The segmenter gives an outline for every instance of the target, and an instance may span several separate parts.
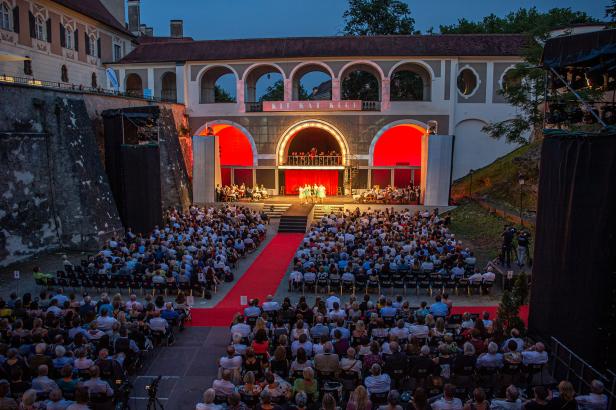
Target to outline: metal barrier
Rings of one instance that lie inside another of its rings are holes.
[[[67,91],[110,96],[137,98],[157,102],[163,102],[176,103],[176,99],[171,95],[167,97],[163,94],[163,98],[155,97],[145,97],[142,92],[137,92],[131,91],[127,92],[123,92],[97,87],[90,87],[68,83],[59,82],[35,79],[33,78],[20,77],[5,75],[0,75],[0,83],[26,85],[26,86],[52,88]]]
[[[611,409],[616,403],[616,374],[608,369],[606,374],[601,373],[567,347],[555,337],[551,337],[552,350],[551,359],[551,375],[556,380],[567,380],[571,382],[578,394],[585,393],[589,391],[591,381],[596,379],[601,381],[605,387],[604,393],[608,396],[608,409]]]

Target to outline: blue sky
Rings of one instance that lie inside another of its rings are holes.
[[[155,35],[169,35],[169,19],[184,19],[184,34],[199,39],[255,38],[266,37],[322,36],[339,34],[344,26],[342,15],[347,7],[347,0],[146,0],[141,0],[141,23],[154,27]],[[505,0],[436,0],[431,2],[415,0],[405,0],[409,5],[416,22],[416,28],[423,32],[432,26],[438,29],[439,24],[454,24],[461,16],[473,21],[491,13],[502,15],[517,8],[537,6],[541,10],[547,10],[554,7],[570,7],[574,10],[582,10],[597,18],[603,18],[607,0],[521,0],[517,1]]]

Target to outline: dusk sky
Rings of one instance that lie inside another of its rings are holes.
[[[321,36],[338,35],[344,27],[342,16],[347,7],[347,0],[145,0],[141,0],[141,23],[154,27],[155,35],[169,35],[169,19],[184,19],[184,34],[199,39],[256,38],[264,37]],[[465,17],[470,20],[477,20],[491,13],[502,15],[519,8],[536,6],[541,10],[547,10],[554,7],[569,7],[575,10],[582,10],[595,17],[603,20],[607,0],[537,0],[506,1],[502,0],[438,0],[430,2],[413,0],[405,0],[410,6],[416,28],[423,32],[432,26],[437,30],[440,24],[454,24],[458,18]]]

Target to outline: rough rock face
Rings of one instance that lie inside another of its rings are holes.
[[[6,265],[41,251],[57,248],[80,249],[97,249],[109,236],[122,234],[123,230],[98,153],[93,130],[82,97],[78,95],[26,87],[0,86],[0,150],[0,190],[0,265]]]
[[[177,133],[177,129],[172,110],[161,107],[159,120],[160,128],[159,140],[161,169],[161,197],[163,210],[173,207],[185,209],[190,206],[192,197],[190,184],[180,144]]]

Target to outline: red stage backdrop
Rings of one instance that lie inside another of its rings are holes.
[[[252,169],[246,169],[238,168],[234,170],[234,183],[237,185],[245,184],[245,186],[249,187],[253,187]]]
[[[319,185],[321,184],[326,187],[327,196],[332,196],[337,194],[338,180],[338,170],[289,170],[291,169],[285,171],[285,193],[289,195],[297,195],[299,187],[308,184],[312,185],[315,184]]]

